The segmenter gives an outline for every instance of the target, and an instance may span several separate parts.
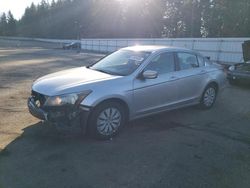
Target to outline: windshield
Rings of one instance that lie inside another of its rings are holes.
[[[125,76],[130,74],[134,72],[147,58],[150,54],[150,52],[143,52],[141,51],[139,52],[127,50],[120,50],[116,52],[115,52],[108,56],[102,59],[90,68],[92,69],[110,74],[117,75]]]

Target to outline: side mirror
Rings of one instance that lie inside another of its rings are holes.
[[[144,71],[142,75],[144,77],[142,78],[149,79],[154,79],[158,77],[158,75],[157,71],[147,70],[145,71]]]

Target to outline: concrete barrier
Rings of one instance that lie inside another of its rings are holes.
[[[194,50],[198,51],[204,55],[209,56],[211,60],[223,63],[238,63],[243,61],[242,44],[245,40],[250,40],[250,38],[149,38],[139,38],[137,39],[125,38],[123,39],[81,39],[81,46],[82,50],[85,50],[105,53],[114,51],[121,48],[134,45],[160,45],[181,47],[185,47]],[[75,42],[80,40],[70,40],[54,39],[36,38],[14,37],[0,37],[0,38],[14,40],[29,40],[44,42],[59,43],[59,44]]]
[[[161,45],[181,47],[185,47],[194,50],[198,51],[204,55],[211,57],[211,60],[219,62],[230,63],[235,63],[242,62],[243,60],[242,47],[242,43],[246,40],[250,40],[250,38],[165,38],[158,38],[148,39],[142,38],[140,39],[81,39],[81,45],[83,50],[87,50],[99,52],[112,52],[118,49],[129,46],[136,45]]]

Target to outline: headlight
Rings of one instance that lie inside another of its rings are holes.
[[[234,71],[235,70],[235,66],[230,66],[229,69],[230,71]]]
[[[78,93],[62,95],[58,96],[48,97],[44,105],[47,106],[55,106],[72,105],[76,105],[80,104],[82,100],[88,96],[91,92],[92,91],[87,91],[80,93],[76,94]]]

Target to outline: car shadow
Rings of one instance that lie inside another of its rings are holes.
[[[164,112],[157,114],[152,115],[147,117],[142,118],[131,121],[128,125],[128,129],[134,132],[150,132],[167,131],[171,129],[179,127],[184,127],[188,125],[184,123],[179,121],[178,120],[177,116],[182,113],[188,113],[191,111],[195,111],[198,109],[195,107],[187,107],[187,108],[172,110],[173,111]]]
[[[31,125],[23,129],[23,133],[9,144],[0,153],[0,187],[42,187],[108,187],[137,187],[136,184],[146,188],[151,178],[157,180],[163,170],[174,171],[181,176],[181,179],[188,177],[190,170],[193,166],[185,166],[186,157],[185,152],[190,156],[188,161],[194,163],[203,161],[203,155],[196,155],[197,152],[202,154],[204,141],[205,132],[195,130],[191,129],[188,116],[194,119],[198,116],[207,116],[210,111],[201,111],[194,107],[188,107],[186,108],[167,112],[132,121],[128,125],[119,136],[107,141],[100,141],[78,135],[67,134],[58,132],[54,126],[50,124],[41,122]],[[177,164],[184,164],[179,170]],[[217,151],[213,144],[210,149]],[[199,171],[191,173],[201,174]],[[201,168],[201,163],[197,168]],[[168,182],[166,178],[166,185]]]
[[[46,186],[52,184],[54,178],[45,183],[41,184],[40,183],[45,180],[50,178],[51,175],[56,176],[57,179],[61,179],[60,173],[65,173],[67,170],[65,166],[63,160],[70,165],[70,160],[67,156],[75,153],[79,149],[77,148],[80,144],[83,148],[87,144],[86,139],[76,136],[69,135],[63,134],[57,131],[52,125],[43,122],[39,122],[23,129],[23,133],[4,148],[0,153],[0,187],[64,187],[63,184],[55,184],[52,186]],[[69,184],[65,187],[70,187],[70,182]],[[56,167],[53,163],[57,164]]]
[[[128,175],[131,169],[127,169],[127,152],[137,153],[139,148],[144,148],[146,142],[152,139],[157,140],[160,135],[154,134],[158,132],[184,126],[172,121],[167,121],[168,117],[173,116],[173,111],[133,121],[129,124],[119,136],[107,141],[98,141],[85,136],[79,135],[69,134],[58,132],[54,126],[48,123],[41,122],[28,126],[23,129],[23,133],[4,148],[0,153],[0,187],[78,187],[89,185],[97,180],[88,174],[102,174],[102,177],[97,178],[100,183],[104,182],[108,185],[112,184],[113,178],[106,176],[109,176],[97,171],[104,170],[107,174],[111,173],[110,168],[115,172],[117,168],[124,169]],[[72,183],[72,178],[76,179]],[[105,160],[105,164],[101,163]],[[140,152],[145,152],[144,149]]]
[[[240,82],[238,83],[230,86],[233,87],[245,90],[249,90],[250,88],[250,82],[248,83],[244,82]]]
[[[199,111],[193,107],[186,108],[163,113],[132,121],[124,129],[121,134],[114,138],[107,141],[100,141],[79,135],[69,134],[59,132],[52,124],[41,122],[25,127],[22,134],[8,145],[0,153],[0,187],[91,187],[119,187],[120,183],[125,184],[131,181],[136,184],[136,180],[131,180],[131,171],[140,173],[144,173],[143,165],[147,164],[155,154],[151,151],[159,152],[162,151],[162,147],[167,147],[169,151],[166,151],[166,155],[172,150],[178,139],[178,137],[183,138],[182,134],[176,134],[175,130],[189,125],[178,120],[180,116],[193,114]],[[142,155],[143,159],[139,159]],[[158,162],[154,161],[154,164]]]

